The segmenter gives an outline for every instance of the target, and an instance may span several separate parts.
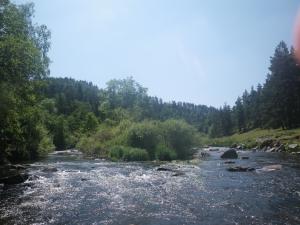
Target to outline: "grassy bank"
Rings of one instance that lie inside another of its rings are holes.
[[[246,148],[253,148],[257,146],[258,145],[257,140],[259,139],[268,138],[280,141],[280,143],[281,143],[287,146],[287,145],[292,144],[298,144],[299,147],[300,145],[300,128],[296,128],[298,129],[285,130],[279,129],[258,129],[252,130],[248,132],[242,133],[238,133],[231,136],[224,137],[211,139],[203,139],[203,143],[207,145],[222,146],[230,146],[234,144],[240,145],[244,144]]]

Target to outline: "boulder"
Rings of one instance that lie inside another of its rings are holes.
[[[0,183],[4,184],[5,185],[10,185],[22,183],[27,180],[29,176],[27,176],[29,175],[25,173],[23,174],[17,174],[5,177],[0,178]]]
[[[299,147],[298,144],[289,144],[288,147],[288,149],[292,151],[296,151],[298,148]]]
[[[245,145],[244,144],[240,144],[242,145],[238,145],[236,148],[239,150],[241,150],[245,149]]]
[[[219,151],[219,148],[209,148],[209,151]]]
[[[228,171],[233,172],[246,172],[253,171],[256,169],[251,167],[238,166],[234,166],[236,167],[231,167],[227,169]]]
[[[256,138],[256,142],[261,150],[263,148],[266,147],[273,146],[273,144],[277,142],[275,139],[271,138],[258,138],[257,140]]]
[[[235,143],[231,145],[230,148],[237,148],[238,145]]]
[[[242,156],[241,159],[245,160],[250,158],[247,156]]]
[[[156,169],[158,170],[156,171],[174,171],[170,168],[160,167]]]
[[[223,159],[237,159],[238,157],[238,155],[235,149],[230,149],[226,151],[221,155],[222,160]]]
[[[181,176],[185,175],[185,173],[181,171],[178,171],[173,174],[171,175],[174,176]]]
[[[224,164],[235,164],[235,162],[233,161],[225,161]]]
[[[276,152],[277,150],[277,148],[275,147],[271,147],[273,148],[269,148],[265,151],[268,152]]]
[[[209,153],[205,151],[201,151],[200,153],[199,151],[198,157],[200,158],[204,158],[210,156],[210,154]]]
[[[42,172],[47,172],[45,173],[52,172],[56,172],[59,170],[57,168],[53,167],[47,167],[43,169]]]

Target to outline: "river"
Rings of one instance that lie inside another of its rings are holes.
[[[52,154],[42,161],[32,163],[28,169],[31,178],[22,184],[10,186],[0,191],[0,224],[102,224],[130,224],[134,225],[147,224],[159,225],[180,224],[219,224],[300,224],[300,158],[282,153],[249,152],[239,152],[239,156],[249,156],[247,160],[237,159],[233,165],[225,164],[225,160],[220,159],[220,152],[210,152],[210,156],[203,159],[190,162],[167,163],[162,166],[181,172],[177,174],[173,171],[157,171],[158,167],[163,165],[155,163],[140,163],[132,162],[128,163],[112,162],[94,159],[86,159],[78,154]],[[230,172],[225,169],[234,165],[245,165],[257,168],[255,172]],[[268,171],[260,170],[264,165],[281,164],[282,170]]]

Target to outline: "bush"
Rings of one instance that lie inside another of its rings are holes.
[[[84,153],[88,155],[91,155],[101,157],[107,157],[107,152],[106,148],[104,144],[98,140],[95,139],[95,136],[90,137],[84,136],[80,138],[80,139],[76,146],[76,147]]]
[[[124,151],[124,147],[122,146],[114,146],[110,148],[109,153],[109,157],[112,159],[122,159],[123,157]]]
[[[149,160],[149,155],[147,151],[143,149],[136,148],[132,148],[128,147],[127,149],[128,150],[124,152],[123,159],[125,161],[145,161]]]
[[[52,137],[50,136],[48,131],[42,126],[39,126],[40,133],[41,135],[41,139],[38,146],[38,155],[41,156],[45,156],[50,152],[54,151],[55,150],[55,146],[54,146]]]
[[[120,160],[129,161],[145,161],[149,160],[149,156],[146,150],[142,149],[129,147],[121,146],[114,146],[110,148],[109,153],[109,157],[114,160],[116,159]]]
[[[158,125],[153,122],[148,121],[144,121],[144,122],[133,124],[129,130],[127,134],[127,144],[130,146],[137,148],[146,149],[151,159],[155,159],[155,150],[157,145],[159,144],[161,137],[160,131]]]
[[[166,147],[167,146],[159,146],[156,150],[156,159],[163,161],[169,161],[173,160],[177,158],[177,155],[175,151]]]
[[[195,137],[196,131],[194,127],[181,120],[177,120],[171,119],[173,120],[168,120],[162,123],[163,136],[166,144],[170,149],[174,149],[177,155],[177,158],[182,159],[186,159],[192,156],[194,152],[193,153],[192,147],[195,142]]]

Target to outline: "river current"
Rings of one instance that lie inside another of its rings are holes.
[[[235,164],[225,164],[225,160],[220,159],[220,152],[210,152],[210,156],[193,162],[161,163],[142,163],[132,162],[124,163],[82,158],[81,154],[53,154],[42,161],[32,163],[27,170],[31,177],[25,183],[7,187],[0,190],[0,224],[103,224],[130,224],[134,225],[147,224],[159,225],[180,224],[217,224],[300,224],[300,157],[277,153],[252,152],[239,152],[239,156],[249,156],[246,160],[239,159],[235,160]],[[249,172],[228,172],[226,168],[237,165],[251,166],[257,170]],[[276,164],[282,165],[282,169],[271,171],[260,170],[261,167]],[[159,167],[169,167],[174,171],[157,171]]]

